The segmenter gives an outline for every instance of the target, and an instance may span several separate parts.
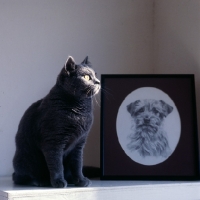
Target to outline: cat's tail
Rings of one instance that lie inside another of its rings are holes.
[[[83,174],[85,177],[92,178],[100,178],[100,168],[91,166],[83,166]]]

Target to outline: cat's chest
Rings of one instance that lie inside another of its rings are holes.
[[[64,130],[66,134],[65,133],[66,138],[65,136],[66,141],[65,144],[66,145],[64,149],[65,153],[68,152],[73,149],[78,145],[76,144],[84,144],[84,142],[86,139],[90,130],[93,120],[93,116],[90,114],[86,115],[82,115],[73,113],[70,114],[72,115],[68,115],[65,121],[65,125],[63,130]]]
[[[64,129],[61,131],[66,132],[66,136],[68,132],[72,132],[76,135],[80,135],[84,133],[85,132],[89,131],[93,121],[93,117],[92,112],[80,112],[79,110],[75,109],[72,109],[68,110],[62,110],[61,112],[57,112],[56,116],[53,117],[55,117],[57,122],[56,124],[58,127],[59,128]]]
[[[77,128],[77,129],[81,128],[86,131],[89,130],[93,120],[93,117],[91,113],[86,114],[82,114],[72,113],[70,117],[67,117],[67,118],[66,122],[67,124],[69,119],[73,125],[74,124]]]

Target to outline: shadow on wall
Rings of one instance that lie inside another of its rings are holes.
[[[196,103],[197,111],[197,118],[199,115],[198,122],[198,127],[200,127],[200,103],[199,105],[200,99],[200,60],[199,56],[200,50],[200,45],[198,41],[200,34],[200,27],[192,27],[192,30],[188,30],[187,25],[183,27],[171,26],[169,24],[165,24],[165,25],[161,27],[157,31],[157,36],[156,34],[157,39],[154,45],[156,58],[155,57],[156,69],[156,73],[161,74],[195,74]],[[179,89],[184,89],[183,87]],[[183,96],[179,98],[184,98]],[[200,20],[200,14],[199,17]]]
[[[84,149],[84,160],[83,158],[84,165],[91,166],[95,166],[99,167],[100,165],[100,95],[98,94],[96,98],[98,99],[94,100],[94,121],[88,137],[86,145]]]

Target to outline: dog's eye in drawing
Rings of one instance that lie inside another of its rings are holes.
[[[159,116],[160,112],[159,114],[159,111],[154,108],[153,111],[154,114],[158,116]]]
[[[143,106],[142,108],[141,108],[137,111],[136,111],[135,115],[137,115],[144,112],[145,110]]]
[[[158,117],[160,118],[164,118],[165,116],[165,115],[156,109],[153,109],[153,113]]]

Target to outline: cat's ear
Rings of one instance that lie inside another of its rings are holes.
[[[88,65],[87,64],[89,63],[88,58],[88,56],[85,56],[87,57],[83,60],[82,64]]]
[[[86,56],[86,57],[81,64],[85,66],[87,66],[92,67],[90,62],[88,58],[88,56]]]
[[[75,70],[75,62],[73,57],[69,56],[68,59],[67,59],[64,67],[68,74],[73,71]]]

